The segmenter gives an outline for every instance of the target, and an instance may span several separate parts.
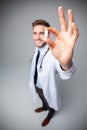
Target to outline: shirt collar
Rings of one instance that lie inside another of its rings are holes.
[[[41,55],[43,56],[48,49],[48,45],[46,44],[42,47],[37,49],[39,50]]]

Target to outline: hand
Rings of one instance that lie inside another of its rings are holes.
[[[61,66],[64,70],[68,70],[71,66],[72,64],[72,60],[74,49],[75,44],[77,39],[79,35],[78,28],[74,22],[74,18],[73,13],[71,9],[68,10],[68,27],[67,24],[64,14],[64,11],[62,7],[60,6],[58,9],[58,13],[61,27],[61,31],[60,32],[55,28],[51,28],[53,27],[46,28],[49,32],[53,33],[53,34],[55,37],[55,41],[52,41],[50,37],[43,39],[49,46],[49,47],[51,51],[55,58],[56,57],[58,59],[61,65]]]

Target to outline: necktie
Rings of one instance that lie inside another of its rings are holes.
[[[37,69],[37,65],[40,54],[40,53],[39,49],[36,57],[35,70],[34,78],[34,82],[35,86],[37,82],[37,75],[38,77]]]

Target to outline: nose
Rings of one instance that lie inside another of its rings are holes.
[[[37,37],[37,39],[40,39],[40,34],[38,32]]]

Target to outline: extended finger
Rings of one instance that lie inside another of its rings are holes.
[[[79,35],[79,31],[78,28],[75,23],[72,23],[73,32],[73,36],[72,36],[75,41],[76,41]]]
[[[69,9],[68,12],[68,26],[71,27],[72,25],[73,22],[74,24],[74,18],[73,13],[71,9]]]
[[[65,17],[63,8],[60,6],[58,9],[58,13],[61,26],[61,30],[63,31],[67,31],[67,25]]]

